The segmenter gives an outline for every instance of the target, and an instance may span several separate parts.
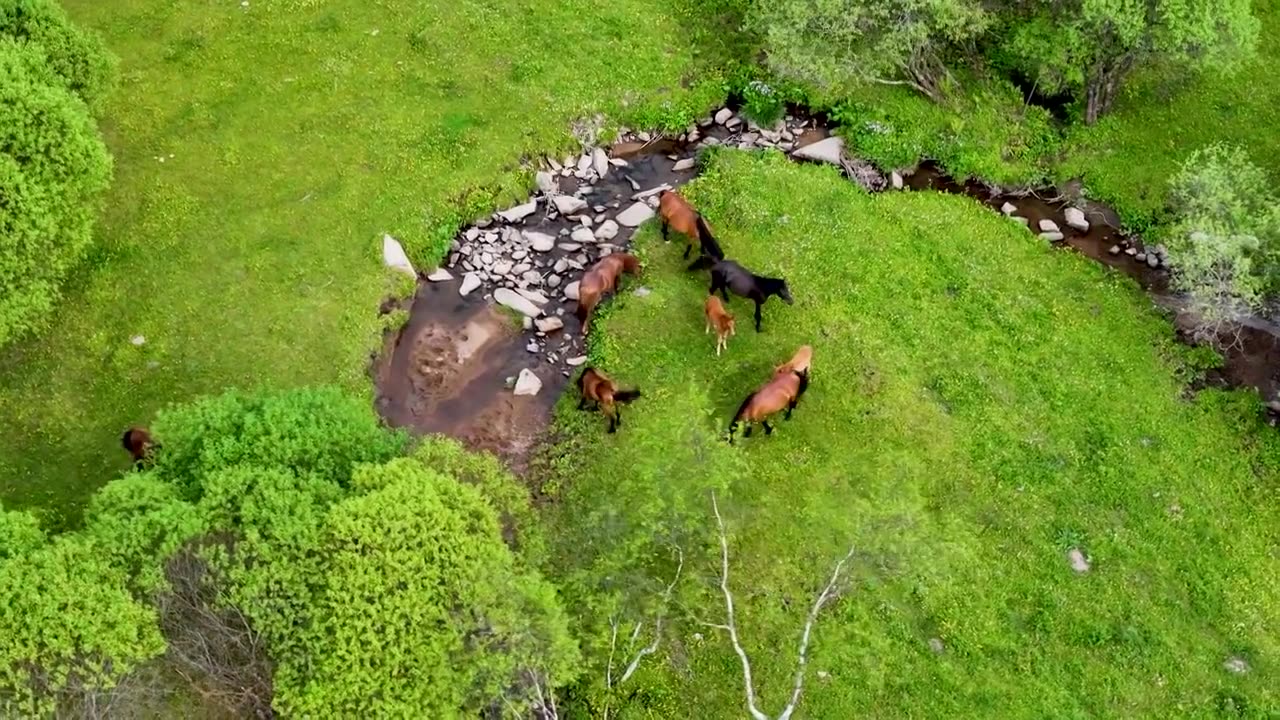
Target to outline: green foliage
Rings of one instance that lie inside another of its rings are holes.
[[[175,485],[162,481],[155,472],[129,474],[106,485],[91,498],[86,515],[85,535],[91,538],[110,560],[113,567],[121,568],[130,580],[130,586],[139,597],[146,597],[161,589],[164,581],[162,563],[187,541],[200,535],[205,529],[205,518],[191,505],[181,501]]]
[[[41,45],[18,43],[0,33],[0,195],[6,199],[0,210],[0,347],[45,323],[67,275],[83,259],[92,243],[92,229],[98,196],[107,186],[111,173],[111,161],[84,103],[68,89],[52,82],[53,74]]]
[[[777,74],[814,85],[831,95],[842,95],[858,85],[877,82],[906,83],[935,100],[945,94],[948,77],[943,61],[953,49],[980,36],[989,21],[981,4],[972,0],[784,0],[757,3],[750,23],[763,37],[767,64]]]
[[[954,177],[975,177],[1003,184],[1035,185],[1045,178],[1049,161],[1058,148],[1059,137],[1047,110],[1025,104],[1017,90],[1007,82],[974,77],[965,79],[966,93],[951,95],[939,104],[899,88],[869,87],[836,105],[830,115],[856,152],[885,169],[912,168],[922,159],[932,159]]]
[[[232,596],[268,640],[276,663],[276,707],[287,714],[406,715],[425,713],[435,717],[452,717],[506,701],[527,708],[535,676],[547,688],[573,679],[577,655],[553,589],[530,570],[519,570],[510,550],[502,543],[497,517],[477,489],[427,469],[414,460],[404,459],[380,466],[363,466],[353,483],[363,494],[340,501],[325,512],[320,504],[295,499],[323,496],[293,485],[284,473],[239,472],[227,488],[247,487],[250,495],[229,493],[226,499],[246,498],[239,520],[247,532],[235,549]]]
[[[234,391],[160,412],[153,425],[153,433],[165,450],[157,458],[156,473],[165,480],[176,484],[186,499],[197,499],[208,490],[206,481],[212,473],[238,466],[266,469],[279,468],[300,476],[309,475],[346,488],[355,464],[383,462],[403,453],[406,443],[405,434],[385,431],[367,403],[335,388],[309,388],[276,393],[245,394]]]
[[[133,598],[127,587],[128,577],[93,543],[80,536],[57,538],[39,547],[27,546],[22,554],[0,559],[0,714],[26,717],[51,714],[58,702],[98,689],[110,687],[139,665],[163,652],[164,643],[156,626],[154,611]]]
[[[57,79],[56,84],[79,96],[94,114],[100,114],[114,80],[114,61],[102,40],[97,34],[74,25],[60,6],[53,0],[0,0],[0,39],[7,37],[38,51],[47,59],[49,68]]]
[[[1280,208],[1265,171],[1253,164],[1244,149],[1218,144],[1193,153],[1170,181],[1170,198],[1175,208],[1174,220],[1166,232],[1177,286],[1189,295],[1203,323],[1214,329],[1220,322],[1238,320],[1259,308],[1264,298],[1280,289]]]
[[[591,357],[622,382],[637,381],[646,395],[625,410],[622,430],[608,437],[594,415],[573,412],[570,396],[556,415],[565,477],[553,527],[568,538],[555,560],[570,606],[595,619],[579,633],[590,664],[583,676],[602,686],[608,657],[613,577],[647,578],[649,605],[671,576],[673,556],[657,537],[653,554],[626,560],[626,537],[592,593],[580,559],[613,554],[602,519],[629,514],[638,503],[627,490],[677,446],[692,409],[685,393],[706,393],[720,433],[743,398],[802,343],[814,345],[812,383],[791,420],[722,449],[743,466],[721,506],[728,532],[738,627],[764,711],[778,713],[793,689],[796,644],[815,595],[852,543],[849,583],[816,621],[798,717],[1055,717],[1216,715],[1225,702],[1259,716],[1278,706],[1280,579],[1274,571],[1280,516],[1274,498],[1280,439],[1258,416],[1255,396],[1206,390],[1188,401],[1171,325],[1132,282],[1075,253],[1054,251],[977,202],[932,192],[866,194],[830,168],[795,165],[774,153],[711,153],[706,171],[686,189],[728,252],[754,271],[787,278],[796,303],[764,305],[764,332],[741,331],[718,358],[700,316],[707,286],[650,227],[634,240],[646,259],[643,300],[624,294],[591,336]],[[743,718],[742,666],[725,636],[700,624],[724,619],[715,542],[688,554],[660,648],[615,695],[611,717]],[[636,646],[647,644],[655,614],[623,605],[613,677],[635,651],[622,652],[636,620],[646,622]],[[599,717],[595,691],[562,713],[562,717]],[[1079,546],[1093,562],[1088,573],[1072,572],[1065,553]],[[743,322],[752,304],[734,297],[727,308]],[[1251,667],[1241,676],[1222,668],[1236,654]],[[702,532],[715,532],[709,506],[703,505]],[[681,490],[657,474],[657,493]]]
[[[28,512],[16,511],[6,511],[0,505],[0,561],[10,558],[19,557],[38,548],[45,543],[45,535],[36,518]]]
[[[1030,3],[1010,2],[999,4],[1000,31],[997,35],[995,54],[999,62],[1022,72],[1046,95],[1070,90],[1084,101],[1084,120],[1091,124],[1107,111],[1132,69],[1148,64],[1187,69],[1232,69],[1255,52],[1259,25],[1251,10],[1251,0],[1141,0],[1137,2],[1115,2],[1111,0],[1082,0],[1066,3],[1046,0]]]

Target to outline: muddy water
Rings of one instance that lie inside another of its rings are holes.
[[[1112,209],[1098,203],[1087,203],[1082,208],[1090,225],[1088,232],[1081,232],[1066,225],[1064,213],[1069,203],[1050,194],[1053,190],[1035,194],[1002,193],[976,181],[957,183],[931,164],[926,164],[905,179],[907,186],[915,190],[930,189],[966,195],[1000,212],[1006,202],[1015,206],[1014,216],[1026,218],[1034,230],[1042,219],[1053,220],[1065,235],[1065,245],[1136,280],[1158,305],[1171,312],[1180,339],[1191,344],[1191,333],[1196,318],[1187,311],[1185,301],[1170,290],[1169,273],[1164,267],[1154,268],[1138,260],[1148,248],[1119,230],[1119,218]],[[1218,339],[1224,348],[1224,366],[1209,373],[1205,380],[1207,384],[1219,387],[1253,387],[1269,402],[1280,396],[1280,326],[1260,318],[1252,318]]]

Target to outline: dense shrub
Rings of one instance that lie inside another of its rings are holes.
[[[0,0],[0,38],[9,38],[21,44],[38,49],[45,58],[57,85],[69,90],[80,98],[94,114],[99,114],[111,88],[114,72],[114,62],[99,36],[75,26],[60,7],[52,0]]]
[[[107,187],[111,173],[111,160],[83,100],[61,80],[50,54],[41,44],[17,41],[0,33],[0,346],[46,322],[65,279],[86,254],[92,243],[92,227],[99,195]],[[0,12],[0,26],[6,17]]]
[[[1196,314],[1201,318],[1200,332],[1206,339],[1217,340],[1228,325],[1257,310],[1265,298],[1280,290],[1280,206],[1270,189],[1266,173],[1253,163],[1242,149],[1216,144],[1193,154],[1170,181],[1176,217],[1167,232],[1167,241],[1175,269],[1174,280],[1178,288],[1188,294]]]
[[[1011,67],[1030,79],[1042,95],[1070,92],[1081,100],[1084,122],[1092,124],[1110,108],[1129,74],[1138,67],[1156,65],[1179,69],[1230,68],[1255,51],[1259,27],[1248,0],[1143,0],[1136,2],[1114,2],[1110,0],[1039,1],[1029,2],[1002,0],[992,7],[1001,20],[993,37],[996,62]]]
[[[811,84],[827,92],[838,94],[856,84],[869,82],[908,85],[937,100],[945,93],[949,75],[945,62],[955,49],[984,32],[988,18],[980,3],[969,0],[786,0],[756,3],[749,24],[763,39],[768,66],[780,75]]]
[[[128,577],[93,543],[83,536],[60,537],[44,543],[30,521],[19,518],[21,513],[0,513],[0,530],[10,548],[22,551],[6,556],[0,551],[0,716],[48,715],[62,702],[73,702],[78,695],[113,685],[145,661],[160,654],[164,648],[153,610],[133,597],[127,587]]]

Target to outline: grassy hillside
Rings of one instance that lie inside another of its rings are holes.
[[[854,547],[849,584],[819,618],[799,717],[1073,717],[1268,716],[1280,711],[1280,581],[1274,560],[1280,529],[1276,498],[1280,443],[1255,420],[1256,400],[1210,391],[1188,400],[1184,390],[1190,371],[1165,322],[1131,283],[1076,255],[1050,249],[1024,229],[965,199],[930,193],[866,195],[828,168],[798,167],[776,156],[723,153],[691,189],[731,257],[790,282],[796,305],[766,305],[764,333],[751,330],[749,302],[730,303],[741,324],[726,356],[717,359],[700,315],[707,275],[683,271],[677,244],[664,245],[652,228],[642,234],[644,298],[624,291],[611,305],[592,344],[593,361],[644,392],[617,435],[606,435],[600,416],[575,412],[576,396],[563,399],[549,515],[561,544],[560,575],[597,666],[575,696],[584,711],[602,713],[611,617],[621,619],[614,681],[635,649],[648,642],[660,596],[684,551],[661,648],[608,700],[619,717],[744,717],[741,668],[724,632],[699,624],[724,622],[715,527],[707,490],[717,487],[727,526],[738,620],[765,713],[780,713],[790,693],[796,646],[810,605],[842,554]],[[813,384],[791,421],[732,447],[716,441],[743,397],[804,342],[814,345]],[[1079,548],[1092,564],[1086,573],[1073,572],[1066,555]],[[1223,669],[1237,655],[1249,664],[1244,675]],[[627,643],[634,620],[647,620],[636,643]]]
[[[570,145],[570,122],[596,112],[642,124],[685,123],[725,92],[715,76],[693,73],[694,55],[673,8],[635,0],[601,3],[583,0],[423,3],[396,1],[331,5],[303,0],[197,3],[67,0],[75,20],[102,32],[122,62],[122,83],[107,114],[107,132],[118,172],[100,227],[106,249],[80,277],[50,334],[0,355],[0,496],[11,508],[37,505],[74,514],[78,502],[127,463],[117,437],[129,423],[146,422],[157,407],[230,386],[290,386],[337,381],[363,391],[365,365],[377,331],[376,305],[387,290],[380,261],[380,233],[395,232],[419,262],[432,262],[464,215],[509,202],[529,180],[520,160]]]

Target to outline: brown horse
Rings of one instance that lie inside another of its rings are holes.
[[[739,423],[745,423],[744,437],[750,437],[754,422],[761,422],[767,435],[772,433],[773,428],[768,421],[769,417],[786,408],[784,419],[789,420],[800,398],[808,388],[812,350],[810,346],[802,346],[789,362],[776,366],[772,378],[744,400],[729,427],[729,442],[733,443],[733,435]]]
[[[147,461],[151,459],[153,451],[159,447],[153,440],[149,431],[145,427],[134,426],[125,431],[121,439],[122,445],[130,454],[136,466],[141,466]]]
[[[593,402],[609,420],[608,433],[614,433],[622,423],[617,404],[628,403],[642,395],[638,389],[620,390],[616,382],[601,371],[593,367],[587,367],[578,378],[578,386],[581,396],[578,409],[585,409],[588,402]]]
[[[736,334],[734,316],[728,313],[720,299],[714,295],[709,295],[704,305],[704,309],[707,322],[705,332],[709,332],[714,327],[717,335],[716,348],[716,355],[720,356],[722,348],[727,349],[728,336]]]
[[[669,239],[669,230],[673,228],[678,232],[686,236],[688,240],[682,257],[687,259],[695,241],[699,244],[700,258],[689,268],[708,267],[714,262],[724,258],[724,254],[703,217],[682,195],[670,190],[665,190],[659,196],[658,214],[661,222],[664,241]]]
[[[576,314],[582,325],[582,334],[586,335],[592,313],[605,294],[616,289],[619,278],[623,273],[637,273],[640,268],[639,260],[634,255],[618,253],[601,259],[585,272],[579,284],[578,306]]]

